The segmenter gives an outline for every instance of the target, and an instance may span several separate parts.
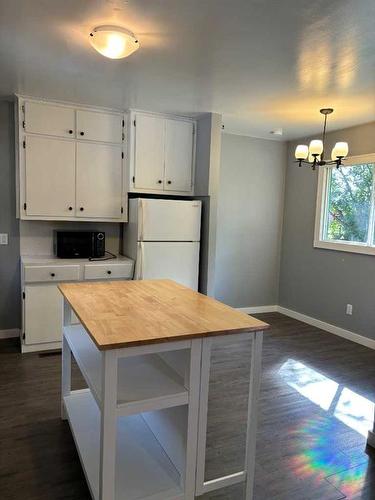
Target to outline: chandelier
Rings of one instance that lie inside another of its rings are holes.
[[[320,109],[320,113],[324,115],[324,125],[323,129],[322,140],[318,139],[315,139],[310,142],[309,146],[305,145],[299,145],[296,147],[295,154],[296,161],[300,167],[304,164],[311,166],[314,171],[317,166],[331,165],[335,164],[338,169],[342,165],[342,161],[347,155],[349,150],[347,142],[337,142],[331,152],[331,161],[324,161],[324,144],[326,132],[327,116],[334,112],[333,108],[324,108]]]

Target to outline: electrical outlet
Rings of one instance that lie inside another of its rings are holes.
[[[0,245],[8,245],[8,234],[6,233],[0,233]]]
[[[348,315],[352,315],[353,311],[353,307],[352,304],[347,304],[346,307],[346,314]]]

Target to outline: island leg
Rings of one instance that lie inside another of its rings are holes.
[[[374,411],[374,416],[373,431],[369,430],[368,433],[367,445],[371,446],[371,447],[375,448],[375,413]]]
[[[71,389],[71,360],[72,356],[70,348],[68,343],[64,335],[64,332],[62,332],[62,367],[61,390],[61,416],[62,420],[66,420],[67,418],[64,401],[64,397],[70,395]],[[63,326],[67,326],[71,324],[71,309],[68,303],[64,297],[63,318]]]
[[[101,416],[100,453],[99,488],[99,500],[115,500],[115,480],[116,458],[117,426],[117,416],[116,412],[117,402],[117,350],[110,350],[102,352],[102,393]]]
[[[201,380],[199,418],[197,460],[196,489],[196,495],[199,496],[221,488],[228,487],[241,482],[245,482],[245,500],[251,500],[253,496],[257,421],[258,403],[261,375],[262,340],[263,332],[249,332],[228,336],[228,338],[218,337],[205,338],[202,342]],[[211,362],[211,355],[213,340],[220,342],[232,342],[247,339],[252,340],[251,355],[251,365],[249,375],[249,388],[247,410],[246,452],[243,470],[205,481],[206,445],[209,390]]]
[[[257,422],[258,414],[258,402],[260,389],[261,377],[262,348],[263,332],[255,332],[253,339],[251,360],[250,383],[249,391],[248,410],[247,435],[246,452],[246,480],[245,499],[249,500],[253,498],[254,477],[255,467],[256,443]]]

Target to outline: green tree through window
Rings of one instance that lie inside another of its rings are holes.
[[[326,240],[337,240],[353,242],[366,243],[368,238],[370,220],[371,216],[374,164],[371,163],[331,169],[329,174],[327,203],[326,208],[324,238]]]

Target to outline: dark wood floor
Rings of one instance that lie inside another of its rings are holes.
[[[372,410],[375,399],[375,352],[276,313],[258,316],[272,324],[272,330],[265,335],[263,372],[257,452],[255,499],[305,500],[309,499],[336,500],[347,498],[375,499],[375,453],[365,447],[365,429],[370,425],[366,414]],[[90,497],[67,422],[60,421],[60,355],[20,355],[14,340],[0,341],[0,500],[84,500]],[[236,406],[225,404],[227,418],[240,418],[247,403],[240,395],[246,392],[242,375],[248,368],[249,348],[235,344],[229,349],[216,349],[214,353],[213,391],[210,401],[211,423],[209,427],[207,479],[222,471],[235,470],[243,456],[243,450],[236,443],[244,431],[243,423],[236,426],[225,425],[218,412],[224,402],[216,390],[225,379],[236,400]],[[203,497],[212,500],[242,500],[242,489],[236,486]],[[83,385],[75,368],[73,379],[76,387]]]

